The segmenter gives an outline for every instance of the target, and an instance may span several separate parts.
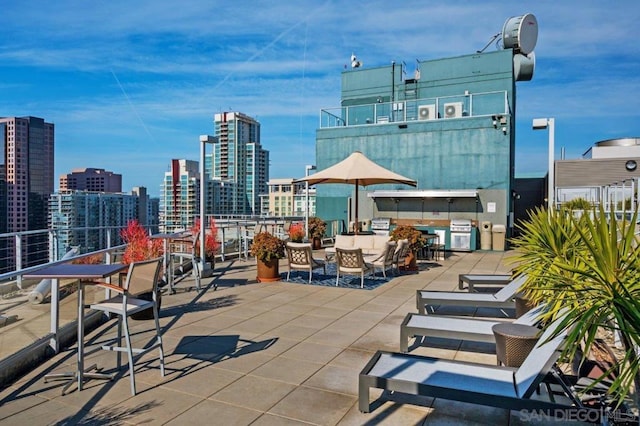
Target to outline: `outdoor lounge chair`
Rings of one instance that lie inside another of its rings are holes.
[[[566,415],[568,409],[577,409],[578,399],[573,395],[568,395],[572,401],[571,405],[545,400],[535,393],[539,386],[548,374],[553,374],[553,367],[560,354],[560,348],[566,335],[566,331],[551,339],[552,334],[559,323],[557,320],[545,329],[534,348],[521,366],[517,369],[466,362],[382,351],[377,351],[359,374],[359,411],[370,412],[369,393],[370,388],[375,388],[414,395],[438,398],[514,410],[532,410],[549,415]]]
[[[483,320],[475,318],[471,319],[436,315],[422,315],[415,313],[408,313],[401,324],[400,337],[400,350],[405,354],[408,350],[408,342],[411,337],[418,336],[467,340],[480,342],[495,343],[494,333],[491,327],[502,322],[496,321]],[[518,318],[512,323],[534,326],[538,323],[538,317],[545,305],[539,305]]]
[[[417,308],[419,313],[423,315],[427,313],[426,305],[431,307],[431,312],[435,311],[434,306],[461,306],[484,307],[490,307],[502,309],[507,308],[515,308],[515,298],[520,288],[526,279],[526,276],[522,275],[513,280],[507,285],[497,292],[492,294],[486,293],[450,292],[417,290]]]

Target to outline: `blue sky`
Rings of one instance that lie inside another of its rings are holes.
[[[637,40],[640,4],[637,0],[597,1],[404,1],[260,1],[112,1],[106,2],[28,0],[3,4],[0,25],[0,116],[37,116],[56,124],[56,177],[79,167],[103,168],[123,175],[123,190],[145,185],[155,197],[172,158],[199,159],[199,134],[213,134],[213,114],[230,110],[250,115],[261,121],[262,145],[271,152],[270,177],[303,177],[305,164],[315,163],[315,136],[320,109],[339,106],[341,74],[353,51],[367,68],[405,61],[410,74],[416,59],[425,60],[470,54],[482,48],[510,17],[532,12],[540,24],[533,81],[517,83],[516,175],[543,175],[547,168],[547,131],[531,131],[531,118],[555,117],[556,157],[564,147],[566,158],[578,158],[596,141],[621,137],[640,137],[640,44]]]

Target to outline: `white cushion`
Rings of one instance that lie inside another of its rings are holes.
[[[381,251],[385,249],[386,244],[390,239],[388,236],[382,235],[374,235],[374,241],[373,248]]]
[[[353,248],[354,246],[354,236],[348,235],[336,235],[335,239],[335,243],[334,245],[335,247],[344,248]]]
[[[366,249],[373,249],[374,247],[374,240],[373,235],[356,235],[355,238],[354,244],[355,246],[363,249],[363,251]]]

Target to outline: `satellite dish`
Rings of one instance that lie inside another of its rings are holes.
[[[533,76],[535,65],[535,54],[536,53],[532,52],[527,55],[524,55],[520,53],[514,54],[513,59],[513,67],[514,77],[516,81],[530,81]]]
[[[527,14],[510,18],[505,22],[502,33],[503,45],[505,49],[512,48],[518,53],[526,55],[533,52],[537,42],[538,32],[538,25],[537,20],[533,14],[527,12]]]
[[[352,52],[351,59],[351,67],[354,68],[359,68],[362,64],[359,60],[358,62],[356,55],[353,53]]]

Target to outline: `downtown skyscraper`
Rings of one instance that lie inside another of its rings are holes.
[[[45,122],[43,118],[29,117],[0,117],[0,132],[3,150],[0,159],[2,171],[0,198],[1,215],[6,218],[0,225],[5,229],[0,229],[0,233],[6,232],[10,233],[33,230],[42,230],[47,228],[48,214],[48,198],[54,190],[54,124]],[[26,267],[48,260],[48,246],[47,235],[42,236],[26,236],[22,243],[22,267]],[[0,258],[12,262],[15,248],[7,241],[1,248],[2,252]]]

